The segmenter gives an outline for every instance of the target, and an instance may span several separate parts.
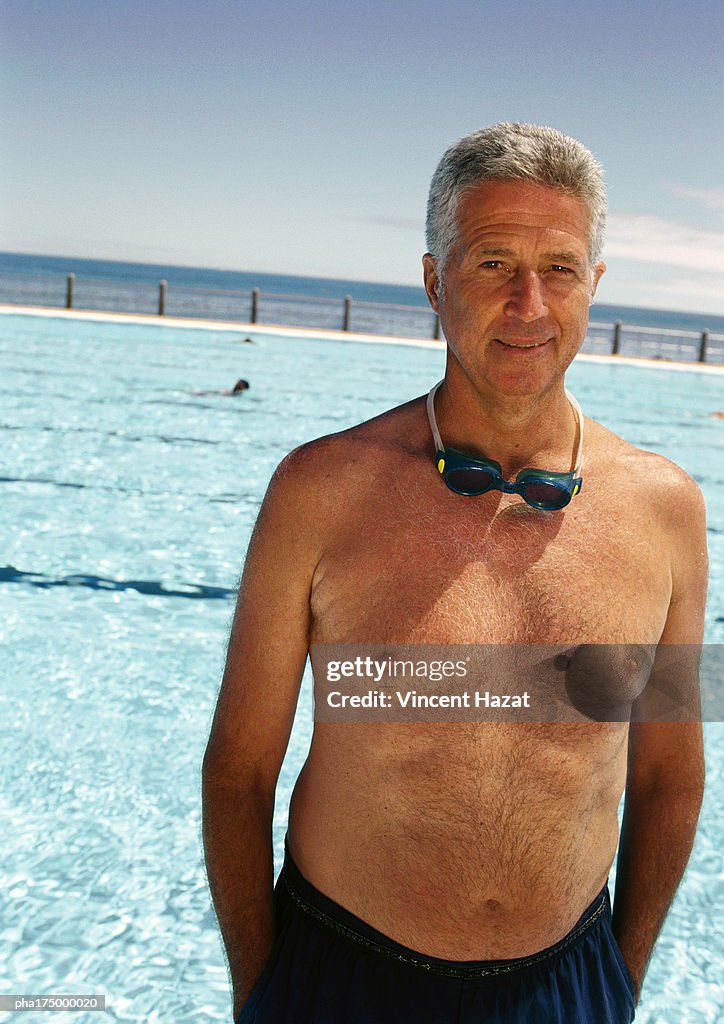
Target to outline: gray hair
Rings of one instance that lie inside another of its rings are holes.
[[[456,240],[458,205],[465,192],[484,181],[525,181],[560,189],[582,200],[589,213],[589,255],[592,266],[599,260],[603,248],[607,202],[602,167],[593,155],[583,144],[553,128],[530,124],[504,122],[480,130],[461,139],[445,152],[432,178],[427,209],[426,234],[428,251],[438,259],[441,274]]]

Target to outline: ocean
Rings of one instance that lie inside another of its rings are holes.
[[[406,337],[432,337],[436,321],[421,287],[339,279],[271,274],[256,272],[0,252],[0,303],[65,307],[67,275],[75,274],[74,308],[157,314],[160,280],[167,281],[166,315],[249,321],[252,289],[259,289],[258,322],[336,329],[343,327],[345,296],[351,297],[349,330]],[[724,317],[675,311],[595,304],[592,310],[591,327],[584,351],[610,352],[615,321],[622,322],[621,355],[646,355],[661,358],[697,360],[702,330],[710,331],[707,362],[724,362]]]

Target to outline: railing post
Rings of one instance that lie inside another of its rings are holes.
[[[258,313],[258,304],[260,292],[258,288],[254,288],[252,292],[251,309],[250,322],[254,324],[257,323]]]
[[[617,320],[614,325],[614,331],[611,355],[618,355],[620,350],[622,322]]]
[[[439,314],[435,314],[434,328],[433,333],[433,340],[440,340],[440,319]]]
[[[158,316],[164,316],[166,308],[167,284],[167,280],[161,280],[159,286]]]
[[[66,299],[66,309],[73,309],[74,293],[75,276],[73,272],[69,273],[67,278]]]
[[[347,295],[344,301],[343,329],[346,333],[350,328],[351,296]]]
[[[706,363],[707,345],[708,345],[709,333],[708,329],[703,329],[701,336],[699,350],[699,357],[698,361],[701,363]]]

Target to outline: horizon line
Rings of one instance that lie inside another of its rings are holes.
[[[0,256],[13,256],[94,263],[123,264],[121,265],[166,268],[192,271],[197,270],[221,273],[240,274],[251,276],[255,274],[272,277],[321,281],[329,281],[345,284],[367,285],[396,288],[412,288],[424,293],[422,281],[418,284],[401,281],[383,281],[360,278],[337,277],[330,275],[306,274],[272,271],[257,268],[250,270],[200,263],[175,262],[171,261],[163,263],[150,260],[124,259],[95,256],[81,256],[62,253],[21,251],[12,249],[1,249]],[[634,305],[611,301],[593,303],[593,307],[637,310],[642,311],[724,319],[724,310],[720,313],[665,306]],[[73,272],[70,267],[67,272]]]

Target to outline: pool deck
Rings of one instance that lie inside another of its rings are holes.
[[[71,310],[48,307],[40,307],[0,304],[0,315],[24,315],[48,318],[131,324],[187,329],[225,331],[241,334],[265,335],[304,338],[315,338],[369,344],[387,344],[438,349],[446,347],[443,341],[359,333],[348,331],[295,327],[284,325],[220,321],[191,318],[95,311]],[[658,369],[724,375],[724,364],[717,364],[637,357],[581,353],[575,358],[582,362],[625,365]]]

